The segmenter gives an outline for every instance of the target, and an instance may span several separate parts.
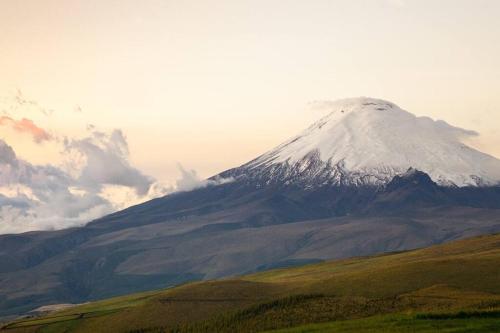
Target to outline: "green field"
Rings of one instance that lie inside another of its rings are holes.
[[[265,272],[229,279],[191,283],[168,289],[124,296],[86,304],[42,317],[21,319],[4,325],[1,331],[14,332],[259,332],[263,331],[290,332],[500,332],[500,235],[483,236],[418,250],[370,257],[349,259]]]
[[[375,316],[367,318],[306,325],[292,328],[269,331],[274,333],[311,333],[334,332],[366,333],[371,332],[397,333],[402,332],[417,332],[421,333],[442,332],[468,332],[483,333],[496,332],[500,331],[500,317],[484,318],[477,317],[438,319],[418,319],[419,316],[403,315],[386,315],[384,316]]]

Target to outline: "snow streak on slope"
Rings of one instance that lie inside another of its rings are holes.
[[[452,126],[443,121],[436,121],[426,117],[417,117],[392,103],[382,100],[363,97],[336,101],[329,104],[331,113],[307,129],[303,133],[247,164],[242,168],[253,174],[265,172],[269,178],[274,174],[280,174],[284,180],[283,174],[293,170],[294,179],[303,177],[302,171],[308,170],[308,177],[321,174],[323,178],[334,178],[332,183],[365,184],[381,185],[390,181],[394,176],[405,172],[411,167],[428,173],[434,181],[442,185],[473,186],[496,185],[500,183],[500,160],[469,147],[462,140],[477,133]],[[311,172],[311,164],[314,164],[314,172]],[[321,171],[317,164],[321,164]]]

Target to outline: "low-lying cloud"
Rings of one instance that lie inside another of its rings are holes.
[[[196,170],[188,170],[184,168],[181,164],[178,164],[178,168],[181,173],[181,177],[176,182],[176,186],[175,190],[180,192],[185,191],[190,191],[199,188],[203,188],[203,187],[220,185],[232,182],[235,179],[231,178],[225,178],[205,179],[201,179],[197,174]]]
[[[202,187],[221,184],[231,179],[201,180],[195,170],[188,170],[179,165],[180,177],[173,185],[165,184],[146,174],[131,164],[127,138],[122,130],[101,131],[92,125],[87,125],[87,134],[81,137],[69,137],[55,131],[49,132],[28,118],[35,117],[39,123],[48,123],[49,117],[55,117],[53,111],[26,97],[18,90],[12,99],[0,100],[0,128],[8,128],[13,131],[8,140],[0,133],[0,234],[25,232],[35,230],[52,230],[80,226],[109,213],[158,197],[177,191],[187,191]],[[18,156],[15,149],[7,141],[16,142],[12,135],[29,135],[36,144],[46,143],[42,149],[53,148],[61,154],[57,164],[35,164]]]
[[[106,185],[119,185],[133,188],[139,196],[147,195],[150,187],[154,182],[153,178],[145,175],[137,169],[131,166],[129,159],[129,151],[127,142],[122,130],[117,129],[108,134],[98,131],[92,131],[90,136],[82,139],[65,139],[65,151],[69,156],[73,156],[77,155],[82,164],[77,167],[79,175],[76,182],[85,190],[93,192],[99,192]]]
[[[152,177],[144,174],[130,164],[128,144],[125,136],[121,130],[114,130],[109,133],[97,131],[92,129],[88,136],[80,139],[64,139],[64,152],[65,164],[60,166],[46,165],[36,165],[19,158],[12,147],[0,138],[0,234],[15,233],[37,230],[54,230],[80,226],[114,211],[157,197],[178,191],[188,191],[203,187],[222,184],[232,181],[232,179],[202,180],[195,171],[186,169],[179,164],[180,178],[171,186],[158,182]]]
[[[88,219],[94,218],[101,214],[110,212],[113,208],[112,203],[103,199],[97,191],[88,191],[76,194],[70,191],[73,186],[80,186],[77,181],[58,167],[47,165],[34,165],[17,157],[13,149],[4,141],[0,139],[0,153],[2,157],[0,161],[0,233],[14,233],[32,230],[58,229],[83,224]]]

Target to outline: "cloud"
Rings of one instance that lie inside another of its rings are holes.
[[[13,149],[2,140],[0,140],[0,165],[5,165],[16,166],[17,164],[17,158],[15,153]]]
[[[415,119],[420,129],[436,132],[437,135],[444,137],[448,140],[462,142],[465,140],[479,136],[479,133],[473,130],[465,129],[448,124],[446,121],[440,120],[435,120],[429,117],[425,116],[415,117]]]
[[[129,156],[128,144],[122,131],[117,129],[108,134],[89,127],[91,131],[90,137],[79,139],[65,139],[65,146],[66,153],[71,156],[76,156],[81,161],[79,169],[78,185],[88,190],[95,191],[100,191],[104,185],[119,185],[133,188],[140,195],[145,195],[148,193],[150,186],[154,183],[154,179],[145,175],[135,168],[130,165]]]
[[[4,141],[0,139],[0,234],[25,232],[35,230],[54,230],[82,226],[91,221],[117,210],[177,191],[189,191],[199,188],[224,184],[231,182],[232,178],[201,179],[195,170],[186,169],[179,164],[180,177],[173,186],[161,183],[150,177],[145,175],[129,163],[129,151],[126,139],[121,130],[115,130],[109,133],[96,131],[92,126],[90,136],[79,139],[66,139],[64,153],[68,160],[66,166],[35,165],[17,157],[14,149]]]
[[[35,143],[50,143],[55,150],[60,152],[58,164],[38,165],[18,157],[14,149],[4,139],[0,139],[0,234],[36,230],[59,229],[83,225],[91,220],[112,212],[174,191],[176,187],[166,185],[145,174],[131,164],[127,139],[121,130],[100,131],[93,125],[87,125],[88,134],[83,137],[69,137],[53,132],[49,132],[36,124],[29,118],[40,119],[56,116],[52,112],[25,96],[19,89],[14,96],[0,99],[0,125],[14,130],[13,144],[17,135],[29,135]],[[77,105],[77,111],[81,112],[81,107]]]
[[[36,102],[25,97],[20,90],[15,97],[2,102],[0,117],[0,126],[7,126],[17,133],[29,134],[35,143],[49,142],[61,153],[58,164],[34,164],[17,156],[15,149],[0,138],[0,234],[15,233],[37,230],[53,230],[85,225],[92,220],[126,207],[177,191],[189,191],[197,188],[221,184],[231,181],[231,179],[221,179],[201,180],[195,170],[186,170],[180,165],[181,178],[173,185],[165,184],[144,173],[132,165],[127,139],[122,130],[102,131],[93,125],[87,125],[87,134],[82,137],[68,137],[54,131],[48,132],[26,117],[34,116],[53,117],[52,113],[43,108]],[[77,107],[78,113],[82,109]]]
[[[164,184],[145,174],[130,164],[128,143],[122,131],[117,129],[108,133],[96,130],[94,126],[89,126],[89,135],[82,138],[66,138],[63,143],[64,164],[59,166],[49,165],[36,165],[17,157],[13,148],[0,138],[0,234],[25,232],[35,230],[55,230],[84,225],[92,220],[117,210],[177,191],[188,191],[208,186],[214,186],[232,181],[232,179],[219,179],[201,180],[196,171],[186,169],[179,164],[180,178],[173,186]]]
[[[22,133],[26,133],[32,136],[33,140],[37,143],[41,143],[44,141],[48,141],[52,139],[52,137],[47,131],[42,128],[37,126],[32,120],[25,118],[20,119],[22,120],[16,120],[8,116],[0,116],[0,126],[8,126],[18,132]]]
[[[32,230],[58,229],[83,224],[103,213],[110,213],[113,209],[113,204],[101,197],[95,192],[86,192],[82,194],[75,194],[70,191],[71,186],[75,186],[75,180],[59,168],[48,165],[34,165],[17,157],[13,149],[4,141],[0,139],[0,152],[2,157],[0,161],[0,233],[22,232]]]
[[[88,137],[77,139],[66,139],[63,153],[70,163],[65,166],[35,165],[18,158],[13,148],[4,141],[0,139],[0,233],[14,233],[35,230],[45,230],[60,229],[83,225],[94,219],[130,205],[172,192],[175,188],[165,186],[130,165],[128,145],[125,137],[119,129],[108,133],[93,130]]]
[[[88,210],[81,213],[74,217],[65,217],[63,218],[59,215],[50,215],[40,216],[36,211],[23,209],[13,206],[0,206],[0,213],[1,219],[0,228],[0,234],[13,233],[19,233],[36,230],[57,230],[72,227],[84,226],[87,222],[104,215],[110,212],[109,207],[105,205],[101,205],[99,206],[95,206]]]
[[[335,101],[329,100],[315,100],[307,103],[308,108],[309,108],[314,111],[323,111],[331,109],[335,104]]]
[[[181,173],[181,177],[176,182],[176,186],[175,191],[190,191],[195,189],[209,186],[213,186],[225,184],[234,181],[234,178],[224,178],[206,179],[204,180],[200,178],[195,170],[187,170],[180,164],[178,164],[178,168]]]
[[[181,178],[179,178],[176,182],[176,190],[179,191],[189,191],[194,189],[200,187],[203,181],[203,180],[199,178],[196,171],[194,170],[189,170],[185,169],[179,162],[178,167],[178,168],[181,174]]]

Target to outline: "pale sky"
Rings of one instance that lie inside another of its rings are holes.
[[[120,128],[129,140],[131,163],[144,173],[166,182],[173,181],[178,175],[176,164],[180,162],[205,177],[244,163],[294,135],[324,114],[308,107],[313,101],[365,96],[386,99],[415,114],[445,120],[453,125],[478,131],[481,135],[473,145],[500,158],[500,0],[345,0],[293,0],[143,1],[61,0],[0,0],[0,96],[8,96],[20,89],[23,95],[53,112],[47,116],[32,110],[27,114],[10,114],[11,119],[27,118],[50,133],[77,137],[84,135],[88,123],[104,131]],[[10,131],[3,126],[0,132],[20,157],[34,163],[53,163],[57,158],[58,148],[46,142],[34,143],[18,131]]]

